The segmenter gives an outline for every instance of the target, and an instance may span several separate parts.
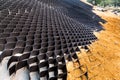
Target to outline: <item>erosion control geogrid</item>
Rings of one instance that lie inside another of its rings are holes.
[[[40,77],[40,80],[54,80],[59,79],[66,80],[67,72],[66,67],[66,63],[67,61],[71,61],[74,59],[78,59],[76,52],[80,50],[78,46],[79,46],[83,47],[87,49],[87,46],[97,39],[93,33],[93,28],[88,26],[81,22],[79,17],[79,21],[76,16],[80,17],[81,15],[77,14],[77,11],[73,9],[72,7],[73,11],[72,13],[72,9],[69,14],[69,8],[73,6],[69,4],[67,4],[67,2],[64,3],[65,0],[3,0],[1,1],[0,2],[0,51],[2,51],[1,55],[0,56],[0,61],[1,63],[4,58],[9,57],[9,59],[7,65],[8,71],[9,69],[10,76],[18,70],[24,67],[27,67],[30,73],[33,72],[38,72]],[[91,17],[90,19],[88,16],[89,20],[94,21]],[[87,18],[85,18],[87,23]]]

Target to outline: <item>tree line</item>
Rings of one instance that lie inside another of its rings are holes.
[[[120,6],[120,0],[87,0],[88,2],[94,5],[103,6],[104,7],[108,6],[112,6],[116,7]]]

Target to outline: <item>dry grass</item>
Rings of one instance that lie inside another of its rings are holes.
[[[101,16],[101,17],[107,21],[107,23],[103,24],[102,24],[105,29],[105,30],[98,33],[95,33],[95,34],[98,38],[99,40],[94,43],[90,46],[89,47],[91,51],[87,53],[85,52],[83,52],[79,54],[78,53],[79,59],[82,65],[86,65],[88,69],[88,74],[89,80],[120,80],[120,18],[119,18],[114,15],[110,14],[106,12],[107,13],[104,13],[100,12],[102,13],[97,12],[97,14]],[[82,73],[80,73],[80,69],[75,70],[75,67],[78,66],[74,64],[76,63],[70,62],[67,64],[67,68],[69,72],[68,75],[68,80],[79,80],[81,79],[77,77]],[[86,79],[84,78],[82,78],[82,80]]]

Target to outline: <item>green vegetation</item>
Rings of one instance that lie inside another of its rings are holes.
[[[112,6],[116,7],[120,6],[120,0],[87,0],[88,2],[94,5],[102,6],[106,7],[104,6]]]

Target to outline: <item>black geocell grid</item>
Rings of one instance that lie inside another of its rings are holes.
[[[41,79],[46,80],[55,80],[59,78],[66,80],[67,73],[66,66],[66,62],[68,61],[72,61],[73,58],[78,60],[76,53],[76,52],[81,50],[77,46],[87,47],[87,45],[91,44],[91,42],[96,40],[97,39],[90,28],[75,20],[68,16],[66,16],[71,14],[67,12],[67,8],[62,5],[60,8],[59,0],[7,0],[2,0],[4,1],[0,1],[0,51],[3,51],[1,55],[0,56],[0,63],[6,57],[10,57],[7,64],[7,67],[11,76],[14,73],[18,70],[24,67],[27,67],[30,72],[38,72]],[[30,65],[34,63],[36,63],[36,65]],[[20,57],[15,55],[20,54]],[[13,62],[17,62],[13,64],[12,65]]]

